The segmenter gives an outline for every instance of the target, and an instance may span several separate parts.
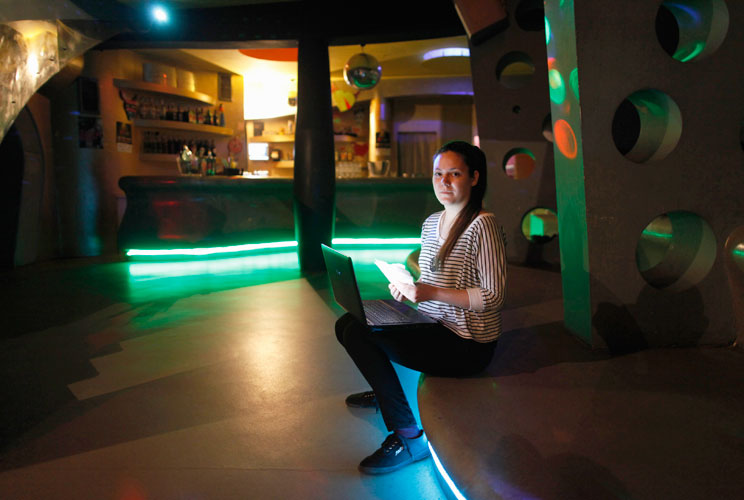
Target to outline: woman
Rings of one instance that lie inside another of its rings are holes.
[[[435,193],[444,210],[428,216],[422,227],[422,246],[419,258],[421,276],[414,285],[389,285],[392,296],[398,301],[407,300],[419,304],[418,310],[437,320],[436,324],[417,327],[405,332],[370,331],[347,313],[336,322],[336,335],[373,390],[348,396],[346,404],[353,407],[379,407],[390,434],[379,449],[360,463],[360,471],[371,474],[387,473],[429,456],[429,451],[422,431],[418,426],[390,361],[429,374],[443,376],[467,376],[480,372],[489,364],[501,329],[500,310],[504,302],[506,279],[504,242],[494,215],[482,211],[482,201],[486,190],[487,166],[484,153],[477,147],[460,140],[443,145],[434,156],[432,181]]]

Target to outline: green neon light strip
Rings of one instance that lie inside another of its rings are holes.
[[[297,241],[285,241],[281,242],[277,242],[254,244],[248,244],[220,247],[212,247],[185,249],[129,249],[125,252],[127,256],[204,256],[237,253],[259,250],[263,250],[285,248],[293,248],[298,246]],[[420,238],[335,238],[331,241],[333,245],[357,245],[361,246],[376,245],[413,245],[420,244]]]
[[[233,253],[267,249],[286,248],[297,247],[297,241],[285,241],[283,242],[278,242],[254,244],[249,244],[220,247],[199,248],[185,249],[164,249],[154,250],[130,249],[126,251],[126,256],[201,256]]]
[[[735,249],[732,253],[737,256],[742,257],[744,257],[744,250],[740,250]]]
[[[335,238],[331,241],[333,245],[416,245],[421,243],[420,237],[413,237],[411,238]]]

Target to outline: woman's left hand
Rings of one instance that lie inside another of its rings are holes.
[[[389,289],[394,299],[398,301],[402,301],[406,299],[414,303],[422,302],[431,299],[432,286],[424,283],[416,283],[411,285],[399,283],[395,285],[391,283],[389,285]]]

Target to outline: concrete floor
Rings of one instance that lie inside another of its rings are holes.
[[[431,459],[386,476],[372,477],[359,474],[356,464],[379,446],[387,432],[375,411],[346,409],[344,396],[368,387],[333,335],[333,324],[340,311],[330,305],[323,278],[313,285],[299,275],[291,256],[274,255],[258,264],[249,259],[163,266],[89,260],[49,263],[4,272],[0,277],[1,300],[8,306],[0,351],[0,373],[3,377],[0,455],[0,499],[263,499],[350,498],[444,499]],[[418,373],[401,368],[407,392],[414,398]],[[373,284],[365,289],[374,294],[380,289]]]
[[[162,264],[113,262],[97,259],[53,262],[0,272],[0,303],[4,304],[0,349],[0,499],[146,500],[247,499],[445,499],[431,459],[383,477],[364,476],[357,471],[357,462],[377,448],[386,435],[380,416],[373,411],[347,409],[342,401],[348,393],[366,389],[366,384],[335,339],[332,325],[341,311],[332,303],[325,277],[301,277],[293,254],[275,254],[256,257]],[[737,392],[744,380],[741,350],[674,350],[672,358],[657,350],[608,359],[586,349],[562,329],[560,274],[552,271],[510,267],[510,283],[504,317],[504,333],[488,373],[468,381],[426,378],[427,396],[420,399],[432,441],[468,498],[644,498],[738,498],[744,476],[744,405]],[[371,262],[375,257],[402,263],[410,249],[351,251],[364,299],[386,296],[386,282]],[[417,372],[399,369],[410,401],[416,402]]]

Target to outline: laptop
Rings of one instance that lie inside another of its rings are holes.
[[[437,321],[421,313],[406,304],[392,299],[362,300],[359,291],[351,258],[336,251],[325,245],[321,244],[323,255],[335,301],[345,310],[361,322],[370,326],[373,331],[382,327],[386,329],[400,327],[406,329],[418,326],[437,323]]]

